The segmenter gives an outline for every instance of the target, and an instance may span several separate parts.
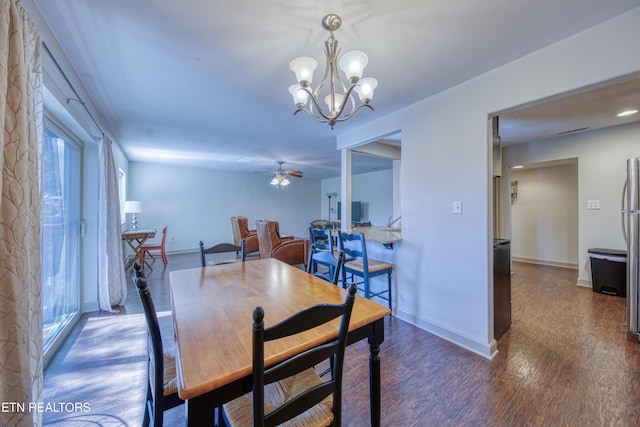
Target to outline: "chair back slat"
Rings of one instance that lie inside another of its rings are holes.
[[[205,249],[203,241],[199,241],[199,250],[201,267],[207,266],[207,262],[206,255],[214,255],[226,253],[235,253],[235,258],[221,260],[217,262],[213,262],[209,265],[214,265],[237,262],[240,261],[244,262],[246,259],[245,240],[241,238],[241,246],[239,246],[227,243],[221,243]]]
[[[316,249],[320,251],[326,251],[333,252],[333,240],[329,229],[325,229],[309,228],[310,236],[310,244],[315,245]]]
[[[305,309],[296,313],[279,323],[271,326],[265,330],[264,337],[265,341],[273,340],[297,334],[304,331],[314,328],[330,321],[344,314],[345,308],[345,304],[336,305],[330,304],[319,304]]]
[[[368,268],[368,260],[366,248],[366,241],[363,233],[349,233],[340,231],[339,236],[339,246],[340,250],[344,251],[345,257],[345,262],[357,259],[362,259],[363,265],[365,272]]]
[[[290,359],[289,363],[284,365],[278,365],[265,370],[264,377],[265,384],[267,384],[279,381],[305,369],[309,366],[315,366],[333,356],[339,349],[339,341],[336,339],[323,345],[307,351]]]

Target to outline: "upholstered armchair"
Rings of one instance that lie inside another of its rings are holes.
[[[238,246],[242,246],[242,240],[245,239],[245,254],[250,254],[259,251],[259,243],[256,230],[249,230],[248,225],[248,218],[241,216],[235,216],[231,218],[232,229],[234,240],[234,245]]]
[[[256,223],[261,258],[275,258],[286,263],[294,265],[307,263],[308,249],[308,240],[304,239],[294,239],[293,236],[280,236],[279,225],[277,221],[259,220]]]

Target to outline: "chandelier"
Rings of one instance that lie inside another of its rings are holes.
[[[373,78],[362,78],[362,73],[368,62],[368,56],[362,51],[352,51],[345,54],[338,60],[339,53],[338,42],[334,37],[333,32],[341,27],[342,20],[337,14],[329,14],[322,19],[322,26],[331,33],[325,44],[326,67],[323,78],[314,90],[311,86],[313,74],[319,63],[314,59],[309,57],[298,57],[290,62],[289,67],[295,73],[298,83],[288,87],[297,108],[294,115],[303,110],[318,122],[328,123],[332,129],[336,122],[341,122],[347,120],[362,107],[373,108],[370,104],[374,90],[379,82]],[[344,73],[349,83],[347,88],[338,71],[338,65]],[[361,102],[357,105],[352,94],[355,90]],[[327,106],[323,108],[319,100],[323,98]],[[308,98],[312,99],[307,108]]]

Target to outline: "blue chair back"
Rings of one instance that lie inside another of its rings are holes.
[[[347,262],[360,257],[362,260],[365,271],[366,271],[368,266],[365,237],[363,233],[355,234],[347,233],[341,231],[339,234],[339,249],[345,253],[345,262]]]
[[[310,228],[310,244],[315,246],[316,250],[323,251],[327,251],[333,253],[333,241],[332,237],[330,233],[330,229],[324,229]]]
[[[324,251],[319,251],[312,245],[309,255],[309,260],[307,266],[307,272],[337,285],[340,278],[341,271],[344,261],[344,252],[340,251],[337,259],[334,257],[332,252]],[[322,265],[328,267],[328,275],[322,274],[317,272],[317,265]]]

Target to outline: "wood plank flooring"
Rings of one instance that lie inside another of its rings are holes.
[[[626,333],[625,299],[596,293],[576,286],[577,271],[568,269],[514,262],[513,284],[513,325],[498,343],[499,354],[490,361],[395,318],[386,319],[386,339],[382,346],[382,426],[404,426],[640,426],[640,345],[636,337]],[[130,283],[129,295],[121,313],[85,315],[45,372],[44,402],[89,402],[90,413],[48,413],[43,417],[46,426],[139,426],[142,418],[146,376],[145,370],[146,328],[137,294]],[[343,409],[344,426],[370,426],[368,386],[368,345],[363,341],[347,348]],[[155,270],[147,274],[164,333],[171,335],[168,271],[198,266],[198,254],[170,255],[168,265],[164,270],[161,261],[154,264]],[[180,407],[165,412],[165,426],[183,426],[184,408]]]

